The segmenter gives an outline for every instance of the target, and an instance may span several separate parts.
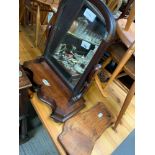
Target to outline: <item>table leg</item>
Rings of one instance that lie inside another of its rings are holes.
[[[113,128],[115,131],[122,118],[130,103],[134,95],[135,91],[135,83],[134,81],[126,97],[120,112],[119,113],[119,114]]]
[[[131,25],[135,18],[135,3],[133,3],[133,5],[130,11],[129,16],[127,20],[126,26],[125,27],[125,31],[128,31],[129,30]]]
[[[40,27],[40,7],[38,3],[37,9],[36,22],[36,30],[35,41],[35,45],[37,48],[38,44],[39,35]]]

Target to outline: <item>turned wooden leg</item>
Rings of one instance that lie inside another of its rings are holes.
[[[106,90],[114,79],[115,79],[122,69],[132,55],[134,53],[135,49],[135,43],[133,43],[124,55],[122,59],[120,61],[113,73],[112,75],[108,81],[104,89],[105,92]]]
[[[120,112],[119,113],[119,114],[113,128],[115,131],[117,127],[121,120],[129,105],[134,95],[135,91],[135,83],[134,81],[126,97]]]
[[[39,44],[40,47],[42,41],[45,36],[45,39],[48,33],[48,29],[51,24],[53,26],[55,24],[58,14],[59,13],[54,13],[56,14],[53,14],[52,18],[50,20],[47,25],[46,29],[43,33],[43,36],[42,34]]]
[[[100,91],[103,96],[107,96],[108,95],[104,93],[106,92],[103,91],[102,83],[101,83],[99,78],[98,75],[98,71],[97,71],[94,76],[95,83],[96,83]],[[107,58],[103,64],[101,68],[102,70],[109,64],[112,59],[112,57],[111,56]]]
[[[127,20],[126,26],[125,27],[125,31],[128,31],[135,17],[135,4],[134,2],[130,12],[129,16]]]
[[[42,42],[43,38],[46,38],[46,29],[41,36],[40,39],[40,40],[38,44],[38,46],[39,48]],[[42,25],[45,25],[48,18],[48,13],[47,13],[43,21]],[[47,27],[48,29],[49,24],[48,22]]]
[[[38,41],[40,28],[40,7],[38,3],[37,9],[36,22],[36,28],[35,41],[35,45],[37,48],[38,44]]]

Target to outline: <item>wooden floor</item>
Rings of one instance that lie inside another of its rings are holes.
[[[135,102],[134,104],[135,99],[133,97],[133,99],[127,110],[125,115],[124,116],[120,125],[118,125],[117,132],[113,131],[111,127],[107,129],[97,141],[95,145],[93,150],[92,155],[110,155],[118,146],[129,134],[134,128],[135,126]],[[117,84],[115,82],[111,84],[110,89],[109,87],[108,92],[109,96],[107,98],[103,98],[95,83],[93,82],[87,93],[84,96],[86,100],[87,108],[89,108],[95,104],[99,101],[105,102],[104,103],[112,114],[116,117],[126,96],[126,92]],[[22,63],[25,61],[33,59],[38,56],[39,56],[43,53],[43,49],[42,51],[37,48],[34,47],[34,33],[30,27],[24,28],[20,26],[20,31],[19,36],[20,40],[19,41],[20,61]]]

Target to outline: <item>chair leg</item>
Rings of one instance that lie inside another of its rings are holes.
[[[103,92],[102,83],[100,81],[98,76],[99,70],[97,71],[96,72],[93,77],[93,78],[95,81],[95,82],[97,85],[99,89],[102,94],[105,92]],[[111,62],[112,58],[110,55],[105,61],[102,66],[101,69],[102,70]]]
[[[103,91],[102,84],[99,79],[97,73],[95,76],[95,82],[99,90],[104,97],[106,95],[104,93],[106,92]]]
[[[135,17],[135,2],[132,7],[128,18],[127,21],[125,28],[125,31],[128,31]]]
[[[121,120],[129,105],[134,95],[135,91],[135,83],[134,81],[126,97],[120,112],[119,113],[119,114],[113,128],[115,131],[117,127]]]
[[[124,18],[128,11],[130,7],[134,0],[128,0],[128,1],[122,13],[118,19],[120,19]]]
[[[46,29],[43,33],[43,35],[42,35],[40,40],[39,45],[40,46],[43,39],[43,38],[47,36],[48,30],[48,28],[51,24],[53,26],[55,24],[58,14],[59,13],[54,13],[56,14],[53,14],[52,18],[50,20],[47,25]]]
[[[134,52],[135,48],[135,44],[133,43],[124,55],[122,59],[120,61],[118,65],[114,71],[111,77],[108,81],[108,82],[105,87],[104,90],[105,92],[106,90],[112,82],[117,76],[123,68],[124,66],[127,62]]]
[[[45,17],[44,16],[43,23],[41,24],[45,25],[47,21],[48,15],[48,11]]]
[[[37,48],[38,44],[38,41],[40,28],[40,7],[38,3],[37,9],[36,22],[36,28],[35,41],[35,45]]]
[[[38,46],[39,48],[41,44],[44,37],[46,38],[46,30],[45,30],[40,38],[40,40],[38,44]],[[48,17],[48,13],[47,13],[43,21],[43,24],[41,25],[45,25],[46,22]],[[48,23],[47,26],[48,28]]]

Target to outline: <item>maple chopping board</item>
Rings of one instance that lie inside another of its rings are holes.
[[[62,132],[59,136],[58,138],[60,142],[66,151],[69,155],[91,155],[91,153],[95,144],[96,140],[101,136],[104,130],[110,126],[113,122],[113,117],[108,111],[105,107],[103,103],[99,102],[99,103],[87,111],[82,113],[80,113],[65,122],[64,127]]]

